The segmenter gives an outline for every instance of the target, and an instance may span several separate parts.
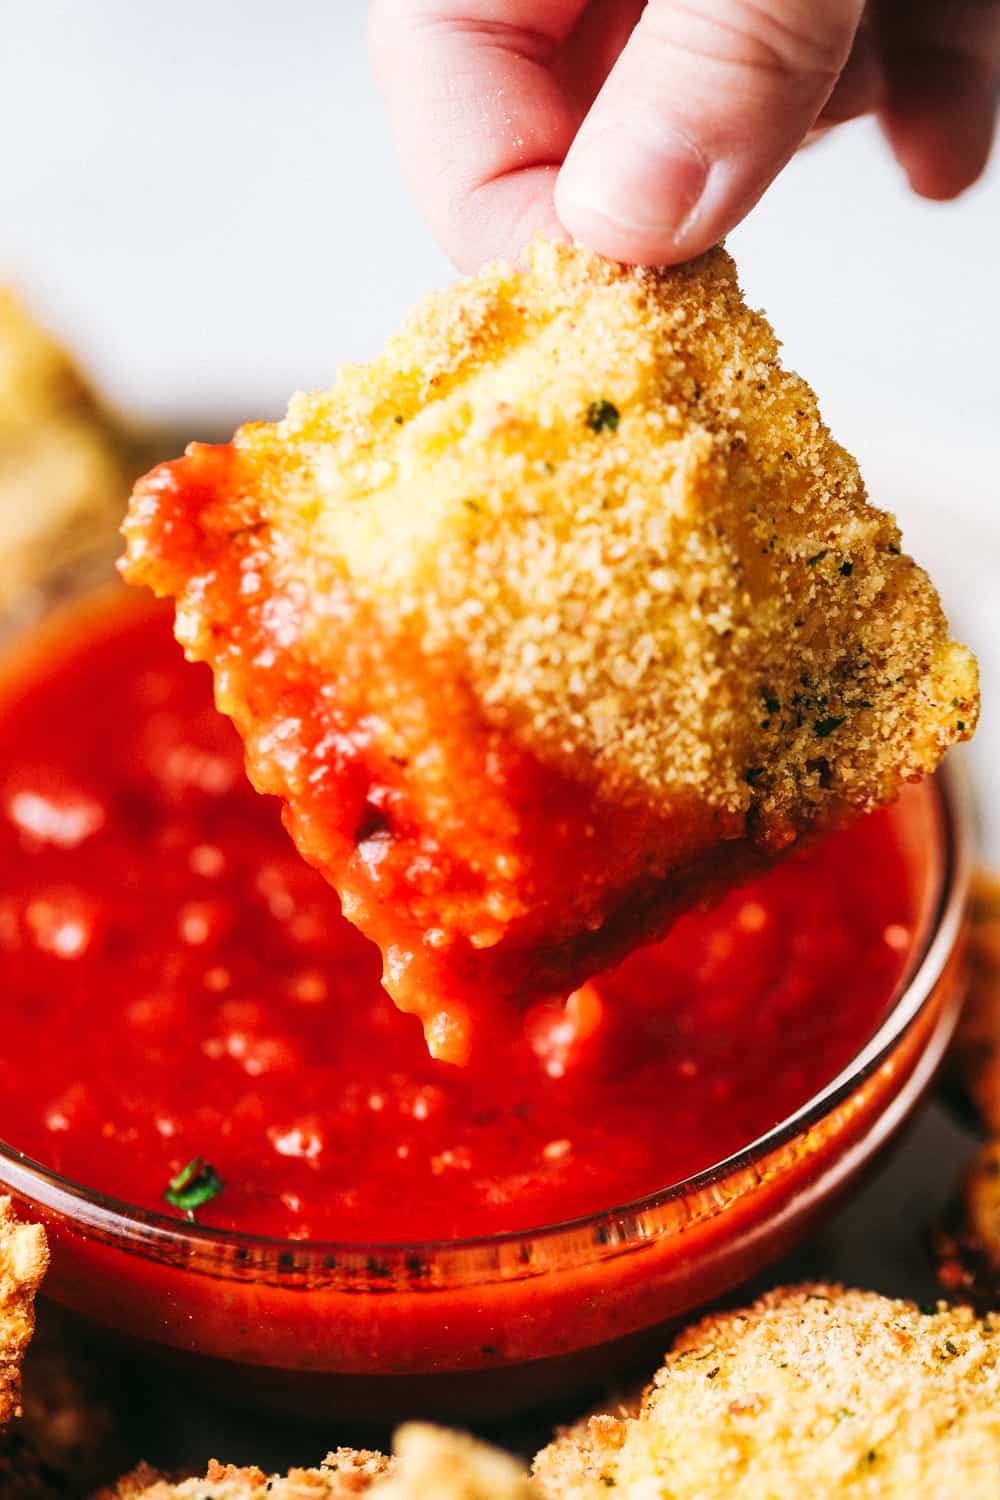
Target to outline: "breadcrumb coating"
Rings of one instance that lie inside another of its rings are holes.
[[[857,463],[829,435],[810,387],[778,364],[778,342],[765,319],[745,306],[731,258],[721,250],[670,272],[625,269],[579,250],[546,243],[535,248],[526,277],[504,265],[425,303],[372,367],[345,371],[331,393],[296,398],[278,429],[249,429],[246,450],[289,445],[302,456],[274,499],[299,552],[335,558],[387,628],[419,633],[429,654],[460,651],[482,701],[545,754],[584,755],[616,795],[689,793],[732,812],[802,814],[837,797],[868,808],[936,765],[944,748],[973,729],[976,677],[969,653],[950,642],[937,597],[926,576],[903,554],[894,520],[868,505]]]
[[[979,704],[975,659],[952,641],[930,580],[902,551],[895,521],[869,505],[856,463],[829,435],[809,387],[781,367],[773,330],[743,303],[732,260],[722,249],[669,271],[619,267],[576,247],[538,243],[524,272],[500,263],[422,303],[374,363],[343,370],[331,391],[294,397],[283,423],[245,426],[227,449],[199,447],[137,485],[126,529],[126,577],[178,598],[177,631],[189,654],[215,666],[219,706],[238,722],[256,784],[287,799],[292,835],[341,892],[347,914],[384,949],[387,985],[404,1007],[418,1010],[461,969],[467,993],[539,994],[582,981],[718,884],[745,878],[752,853],[774,854],[797,837],[893,798],[902,783],[932,772],[949,746],[973,733]],[[360,763],[374,791],[340,826],[316,788],[338,777],[343,802]],[[447,1008],[423,1019],[433,1050],[451,1057]]]
[[[774,1291],[743,1311],[710,1316],[681,1335],[633,1415],[599,1414],[564,1433],[535,1459],[535,1477],[545,1496],[588,1500],[614,1490],[630,1500],[769,1500],[796,1495],[822,1500],[843,1496],[899,1500],[989,1500],[996,1495],[1000,1458],[1000,1314],[980,1320],[966,1307],[923,1312],[912,1303],[827,1284]]]
[[[104,538],[110,540],[122,514],[130,478],[138,469],[138,456],[128,438],[100,406],[68,355],[34,320],[10,290],[0,287],[0,610],[36,584],[40,575],[70,562]]]
[[[511,1456],[462,1433],[413,1422],[396,1430],[393,1459],[377,1453],[341,1448],[330,1454],[319,1469],[291,1471],[286,1477],[268,1476],[257,1469],[241,1469],[212,1462],[205,1477],[170,1483],[144,1465],[121,1481],[116,1489],[104,1492],[95,1500],[257,1500],[344,1500],[367,1491],[379,1500],[539,1500],[522,1464]]]
[[[121,1480],[113,1489],[101,1491],[95,1500],[258,1500],[342,1500],[348,1500],[370,1489],[376,1481],[392,1471],[392,1460],[377,1452],[340,1448],[330,1453],[319,1468],[291,1470],[286,1476],[268,1475],[254,1467],[241,1468],[212,1461],[205,1476],[174,1482],[158,1474],[147,1465],[142,1465]]]
[[[15,1219],[10,1198],[0,1197],[0,1426],[21,1413],[20,1396],[20,1365],[34,1329],[34,1298],[48,1265],[48,1252],[44,1230],[38,1225],[22,1224]]]

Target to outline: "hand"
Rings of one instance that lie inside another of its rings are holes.
[[[373,0],[370,27],[371,48],[408,177],[436,235],[460,268],[472,269],[498,254],[516,257],[533,234],[572,235],[602,254],[629,262],[672,263],[702,252],[742,219],[799,146],[816,130],[876,110],[886,137],[916,192],[930,198],[952,198],[979,177],[988,156],[994,124],[1000,53],[1000,0],[794,0],[494,0]]]

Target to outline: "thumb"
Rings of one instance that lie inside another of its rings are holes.
[[[859,0],[650,0],[569,150],[556,185],[556,207],[564,228],[596,251],[619,260],[657,264],[675,263],[705,250],[742,219],[808,134],[832,91],[848,56],[865,5]]]

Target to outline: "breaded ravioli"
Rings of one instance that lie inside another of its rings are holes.
[[[97,1500],[349,1500],[353,1496],[368,1492],[376,1500],[540,1500],[520,1461],[462,1433],[414,1422],[399,1429],[393,1438],[394,1457],[342,1448],[330,1454],[319,1469],[293,1470],[286,1477],[268,1476],[257,1469],[242,1469],[213,1463],[204,1477],[172,1483],[144,1467],[122,1480],[115,1490],[106,1492]]]
[[[818,1284],[773,1292],[744,1311],[710,1316],[681,1335],[633,1415],[597,1414],[561,1436],[535,1459],[535,1478],[549,1500],[605,1500],[609,1490],[627,1500],[787,1500],[832,1500],[838,1496],[891,1500],[995,1500],[1000,1477],[1000,1314],[979,1320],[966,1308],[921,1312],[913,1303]]]
[[[369,1490],[377,1480],[391,1471],[392,1461],[380,1453],[342,1448],[330,1453],[319,1468],[291,1470],[286,1476],[269,1475],[254,1467],[240,1467],[212,1462],[204,1476],[174,1482],[161,1476],[144,1464],[122,1479],[113,1489],[102,1491],[96,1500],[348,1500]]]
[[[43,575],[91,550],[99,540],[110,541],[123,510],[130,479],[140,468],[136,446],[102,408],[68,355],[34,320],[12,292],[0,286],[0,609],[6,608]]]
[[[331,391],[294,398],[284,422],[245,426],[226,447],[196,445],[137,485],[126,527],[125,576],[177,599],[177,633],[189,655],[214,666],[218,704],[240,727],[255,785],[284,799],[291,835],[340,892],[346,915],[383,949],[385,984],[400,1006],[420,1015],[432,1053],[455,1062],[528,999],[565,992],[667,927],[678,912],[736,882],[806,834],[889,800],[974,730],[979,696],[974,658],[951,640],[933,585],[902,549],[895,521],[869,505],[856,463],[829,435],[809,387],[780,366],[775,334],[743,301],[732,260],[721,250],[669,271],[618,267],[578,248],[540,243],[523,272],[501,263],[423,303],[373,364],[343,370]]]
[[[48,1265],[48,1253],[44,1231],[40,1226],[20,1223],[15,1219],[10,1199],[0,1196],[0,1426],[21,1413],[20,1398],[20,1366],[34,1329],[34,1298]]]

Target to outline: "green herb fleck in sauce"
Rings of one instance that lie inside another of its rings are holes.
[[[190,1221],[194,1222],[194,1210],[215,1198],[223,1191],[225,1184],[213,1166],[198,1155],[190,1161],[169,1183],[163,1194],[164,1201],[184,1211]]]

